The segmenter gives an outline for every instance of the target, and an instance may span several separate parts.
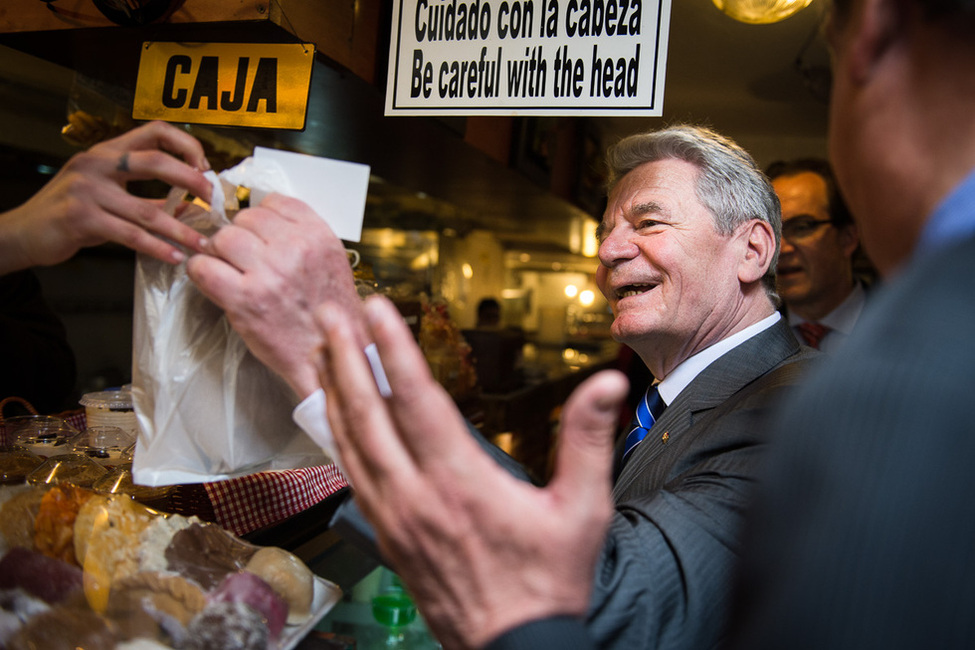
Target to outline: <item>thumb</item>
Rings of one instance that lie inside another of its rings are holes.
[[[619,410],[627,392],[628,382],[622,373],[615,371],[603,371],[586,380],[571,395],[564,408],[553,477],[548,486],[563,497],[586,500],[608,494],[611,486],[613,449]]]

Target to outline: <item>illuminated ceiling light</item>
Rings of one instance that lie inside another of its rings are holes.
[[[468,263],[464,263],[462,266],[462,272],[463,276],[467,279],[473,279],[473,270],[472,266]]]
[[[579,301],[583,306],[588,307],[594,303],[595,299],[595,293],[588,289],[581,292],[579,296]]]
[[[781,21],[791,16],[809,5],[812,0],[712,0],[715,6],[730,17],[741,22],[751,24],[768,24]]]
[[[575,297],[578,293],[578,287],[573,284],[567,284],[564,290],[565,296],[571,299]]]

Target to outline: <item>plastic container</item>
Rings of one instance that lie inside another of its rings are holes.
[[[6,446],[0,448],[0,484],[16,484],[23,483],[27,475],[43,463],[44,459],[29,451],[20,447]]]
[[[27,482],[34,485],[68,483],[81,487],[90,488],[98,479],[107,474],[108,470],[86,456],[72,453],[54,456],[47,459],[27,476]]]
[[[132,394],[130,390],[117,390],[88,393],[81,398],[80,403],[85,407],[87,428],[110,426],[119,428],[130,433],[135,440],[139,432],[137,417],[134,410]]]
[[[69,452],[69,440],[78,434],[77,430],[72,427],[64,420],[56,416],[38,415],[24,415],[4,419],[4,423],[8,444],[25,449],[43,458]]]
[[[130,469],[125,466],[119,466],[112,469],[106,474],[95,481],[91,486],[95,491],[117,494],[127,494],[144,505],[155,508],[166,509],[171,496],[175,490],[175,486],[151,487],[134,484]]]
[[[70,440],[70,451],[88,456],[101,465],[109,468],[132,462],[132,448],[135,443],[135,436],[130,432],[116,426],[91,426]]]

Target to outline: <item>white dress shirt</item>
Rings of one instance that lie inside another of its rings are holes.
[[[820,340],[819,349],[828,354],[835,354],[852,330],[858,320],[866,302],[866,294],[862,285],[858,281],[853,290],[842,303],[826,316],[817,322],[831,329]],[[800,324],[808,321],[790,312],[789,317],[789,323],[800,342],[805,342],[795,327]]]

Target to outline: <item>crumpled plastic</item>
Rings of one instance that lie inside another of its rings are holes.
[[[133,403],[140,427],[133,464],[133,477],[137,483],[150,486],[217,481],[262,471],[326,465],[331,459],[294,423],[291,414],[299,399],[286,383],[251,354],[222,311],[196,288],[186,274],[185,264],[173,265],[139,254],[136,265],[133,346]],[[287,179],[277,166],[250,158],[222,174],[206,173],[215,187],[210,207],[196,201],[180,212],[179,218],[208,237],[229,222],[227,212],[237,209],[236,186],[249,187],[253,205],[269,192],[289,193]],[[184,201],[186,190],[172,189],[165,205],[171,215]]]

